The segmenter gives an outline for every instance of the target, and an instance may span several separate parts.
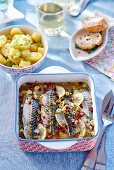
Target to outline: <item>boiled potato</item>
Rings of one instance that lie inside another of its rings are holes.
[[[15,27],[11,29],[10,34],[12,37],[16,34],[23,34],[23,33],[20,28],[16,27]]]
[[[4,65],[6,64],[7,60],[6,61],[5,57],[2,57],[4,56],[0,54],[0,63]]]
[[[40,41],[36,44],[38,44],[38,47],[43,47],[43,45],[41,41]]]
[[[20,50],[24,50],[30,48],[30,46],[32,42],[31,36],[30,35],[26,35],[22,34],[23,35],[18,34],[20,35],[15,35],[12,41],[11,40],[11,45],[12,47]]]
[[[5,35],[1,35],[0,38],[0,48],[4,46],[5,45],[7,41],[7,37]]]
[[[14,64],[19,65],[20,61],[20,58],[18,58],[14,56],[15,57],[10,58],[10,59]]]
[[[39,33],[35,32],[32,34],[32,38],[35,42],[39,42],[41,39],[41,35]]]
[[[30,50],[23,50],[22,52],[22,56],[21,57],[26,60],[30,58],[30,54],[31,56]]]
[[[20,60],[19,66],[22,67],[26,67],[31,65],[30,61]]]
[[[13,63],[12,68],[19,68],[19,66],[14,64]]]
[[[31,52],[30,62],[32,63],[32,64],[37,62],[38,61],[42,58],[42,54],[37,52]]]
[[[9,51],[10,47],[9,43],[5,44],[1,49],[2,56],[3,55],[6,57],[10,56],[9,55]]]
[[[12,47],[9,49],[9,56],[15,56],[15,59],[17,56],[17,58],[21,56],[21,52],[19,50]]]
[[[35,43],[33,44],[31,44],[30,47],[30,51],[33,52],[37,52],[38,48],[37,44]]]
[[[45,49],[41,47],[38,47],[38,52],[42,54],[43,55],[44,55]]]
[[[12,41],[8,39],[7,42],[8,43],[10,43]]]
[[[13,63],[8,57],[7,61],[6,66],[10,67],[14,64]]]
[[[35,32],[31,35],[27,34],[24,34],[20,28],[16,27],[15,27],[11,29],[9,34],[5,36],[6,35],[1,35],[0,38],[0,63],[10,67],[16,68],[21,67],[25,67],[30,66],[30,65],[35,63],[41,59],[44,54],[45,50],[43,46],[43,44],[41,40],[41,36],[40,33]]]
[[[7,39],[11,41],[12,38],[11,35],[7,35]]]

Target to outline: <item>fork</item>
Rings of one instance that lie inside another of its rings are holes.
[[[86,170],[93,169],[95,164],[95,162],[97,158],[97,154],[98,148],[103,136],[105,131],[107,127],[107,126],[111,125],[114,121],[114,118],[112,114],[111,113],[113,108],[114,102],[114,98],[112,90],[108,92],[103,101],[102,108],[102,116],[103,126],[101,131],[99,135],[96,143],[94,147],[89,153],[81,169],[82,170]]]
[[[87,5],[90,1],[91,0],[80,0],[79,4],[77,6],[75,3],[71,5],[73,6],[69,9],[69,13],[71,16],[75,16],[75,17],[79,15],[86,7]]]
[[[105,170],[106,168],[106,160],[105,147],[105,133],[102,140],[102,143],[99,150],[96,162],[95,163],[95,170]]]

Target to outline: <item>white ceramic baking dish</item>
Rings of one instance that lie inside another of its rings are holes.
[[[69,73],[51,74],[45,74],[31,73],[27,73],[29,74],[25,74],[18,77],[16,81],[16,109],[15,124],[15,128],[16,136],[19,142],[20,147],[22,150],[30,152],[39,151],[39,144],[47,148],[50,148],[55,150],[59,150],[69,148],[75,145],[75,151],[86,151],[92,149],[94,146],[97,138],[98,132],[98,120],[97,116],[95,99],[94,84],[93,80],[88,74],[82,73]],[[76,138],[70,139],[44,140],[35,140],[23,139],[19,137],[19,89],[21,85],[27,82],[36,82],[34,81],[41,82],[81,82],[79,81],[85,82],[88,84],[91,90],[91,93],[93,105],[93,116],[95,128],[95,136],[87,138]]]

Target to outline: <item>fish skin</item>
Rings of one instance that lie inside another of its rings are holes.
[[[22,119],[24,127],[24,133],[25,137],[30,139],[33,138],[34,138],[34,132],[37,127],[38,123],[37,118],[38,118],[38,114],[37,109],[38,111],[39,105],[38,100],[34,99],[33,100],[31,96],[29,96],[29,99],[27,96],[25,102],[23,106],[23,117]],[[30,134],[26,133],[29,131],[30,131]]]
[[[57,128],[58,124],[56,120],[55,113],[58,108],[58,105],[56,104],[56,100],[60,98],[61,97],[65,94],[65,91],[63,87],[56,86],[54,87],[41,96],[42,106],[41,108],[42,116],[41,115],[43,122],[43,124],[49,126],[51,132],[54,136],[55,132],[56,128]],[[52,124],[50,125],[49,125],[49,121]],[[52,104],[52,105],[49,104],[53,103]],[[55,94],[56,92],[56,96]],[[47,113],[48,111],[48,115]]]

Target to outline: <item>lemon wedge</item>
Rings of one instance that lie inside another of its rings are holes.
[[[62,113],[62,109],[58,108],[56,111],[55,116],[58,123],[61,127],[64,127],[65,125],[69,126],[68,125],[63,112]]]
[[[35,133],[39,133],[40,135],[40,139],[45,139],[46,137],[47,132],[46,134],[46,128],[40,123],[39,122],[37,129],[36,128]]]
[[[83,138],[86,134],[86,126],[83,120],[80,119],[79,121],[80,133],[78,136],[78,138]]]
[[[59,97],[60,98],[65,95],[65,89],[64,88],[60,86],[56,86],[56,90]]]
[[[83,94],[76,90],[74,90],[73,96],[75,101],[75,105],[78,106],[84,101],[84,97]]]

